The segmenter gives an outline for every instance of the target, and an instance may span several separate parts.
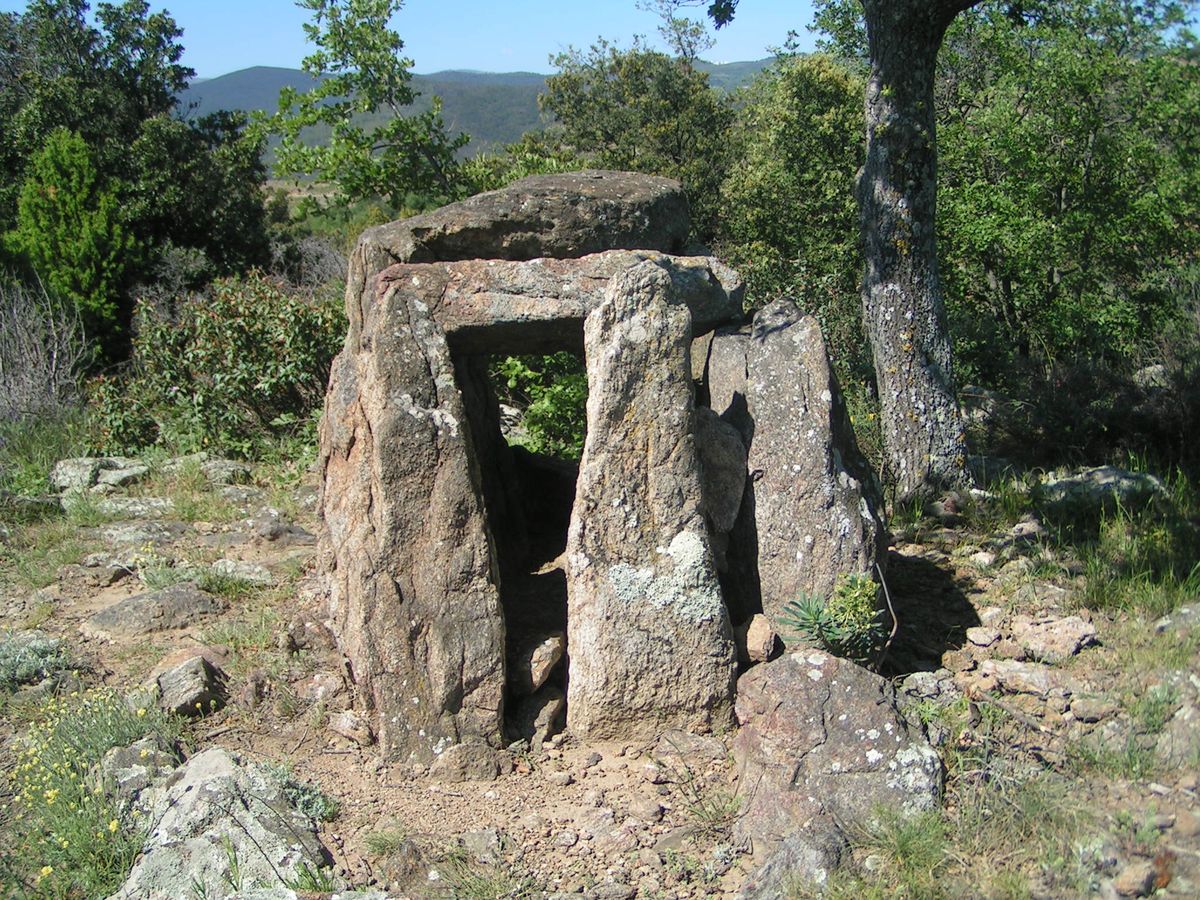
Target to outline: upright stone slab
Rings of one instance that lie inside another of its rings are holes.
[[[693,405],[689,350],[692,328],[687,306],[665,269],[648,260],[611,279],[604,302],[587,316],[585,334],[589,390],[587,409],[588,429],[568,538],[568,730],[582,739],[651,737],[668,728],[701,731],[730,724],[735,658],[732,634],[712,561],[701,503],[700,471],[693,435]]]
[[[495,570],[464,406],[445,338],[411,279],[389,283],[374,307],[376,315],[336,360],[321,425],[322,517],[321,563],[329,578],[331,620],[363,702],[374,709],[380,744],[386,754],[426,763],[447,747],[468,740],[501,741],[504,631]]]
[[[841,572],[876,576],[875,565],[883,561],[886,544],[880,513],[882,503],[874,475],[858,448],[817,321],[802,314],[792,301],[780,300],[756,314],[750,334],[719,334],[712,340],[707,371],[714,410],[737,428],[748,442],[749,483],[730,541],[727,586],[735,621],[750,615],[757,603],[778,627],[780,614],[788,602],[805,594],[828,595]]]

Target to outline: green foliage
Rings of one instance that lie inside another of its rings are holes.
[[[691,203],[694,234],[701,240],[709,240],[715,232],[719,187],[728,163],[727,136],[733,114],[727,99],[709,87],[707,75],[691,66],[689,62],[647,49],[637,42],[627,51],[601,40],[586,53],[573,48],[551,60],[559,71],[547,80],[547,92],[539,99],[543,109],[553,114],[562,128],[562,140],[567,147],[594,160],[601,167],[630,170],[676,178],[683,183]]]
[[[522,424],[526,435],[520,442],[533,452],[569,459],[579,459],[582,453],[586,432],[587,377],[583,362],[578,356],[565,351],[546,356],[508,357],[498,361],[493,368],[493,376],[506,390],[505,399],[524,409]]]
[[[178,63],[183,51],[175,22],[167,13],[151,13],[145,0],[98,4],[93,18],[84,0],[36,0],[22,13],[0,13],[0,134],[0,230],[17,230],[8,247],[19,264],[40,273],[51,292],[80,305],[90,338],[103,340],[110,362],[123,356],[128,347],[111,339],[130,324],[133,284],[180,274],[179,286],[193,289],[213,276],[267,263],[267,242],[260,184],[263,174],[261,136],[246,135],[243,119],[226,113],[187,123],[174,117],[176,98],[194,72]],[[60,160],[50,173],[45,170],[47,153]]]
[[[865,665],[877,655],[889,635],[884,623],[884,613],[878,606],[879,585],[867,576],[841,574],[829,599],[812,596],[803,596],[788,603],[781,618],[782,624],[793,629],[795,638],[809,642],[834,655]]]
[[[31,890],[38,896],[108,896],[121,885],[141,848],[145,825],[122,813],[117,800],[98,783],[91,770],[111,748],[124,747],[145,736],[154,734],[163,746],[172,746],[179,734],[179,723],[151,706],[134,709],[125,699],[108,690],[98,690],[49,702],[42,715],[21,738],[20,749],[8,777],[11,794],[5,849],[0,860],[0,881],[13,896],[27,896]]]
[[[266,125],[283,138],[276,154],[276,170],[282,174],[301,175],[336,184],[341,197],[352,200],[384,195],[396,206],[402,206],[409,193],[450,197],[456,165],[454,153],[468,142],[466,136],[449,137],[441,118],[439,102],[422,114],[405,115],[416,96],[411,86],[411,61],[400,56],[404,43],[387,24],[402,5],[401,0],[300,0],[299,5],[313,13],[313,21],[303,27],[307,38],[318,49],[303,61],[303,70],[319,80],[317,86],[303,94],[290,87],[281,90],[279,111]],[[301,139],[302,130],[320,125],[331,128],[329,140],[323,146],[306,146]],[[390,118],[373,129],[357,123],[352,116],[385,111]]]
[[[91,435],[84,413],[77,409],[68,409],[57,415],[48,415],[0,421],[0,493],[9,492],[28,497],[36,497],[50,493],[49,473],[54,464],[61,459],[84,455],[91,441]]]
[[[289,765],[268,764],[263,767],[270,778],[279,784],[288,802],[303,815],[318,821],[325,822],[331,821],[337,817],[339,810],[338,802],[324,793],[317,787],[298,780]]]
[[[205,296],[186,301],[175,322],[144,309],[135,343],[133,373],[127,380],[97,379],[91,387],[101,446],[118,449],[161,444],[179,453],[207,449],[247,456],[310,425],[322,402],[332,359],[340,347],[345,329],[341,300],[330,295],[315,297],[288,292],[264,276],[253,273],[246,278],[219,279]]]
[[[17,633],[0,636],[0,688],[10,690],[19,685],[39,680],[60,672],[75,668],[77,664],[61,639],[35,633]]]
[[[561,138],[534,131],[523,136],[520,141],[510,144],[499,154],[480,154],[463,163],[458,174],[459,193],[467,196],[501,188],[515,181],[532,175],[551,174],[574,171],[584,167],[584,163],[576,154],[561,143]]]
[[[780,296],[790,296],[820,319],[832,358],[843,376],[870,369],[861,322],[859,291],[862,268],[854,187],[856,174],[864,159],[862,99],[864,80],[832,57],[813,55],[782,60],[743,90],[732,138],[738,165],[732,166],[721,188],[720,251],[747,281],[747,306],[758,309]]]
[[[1002,7],[986,5],[959,18],[942,52],[937,96],[940,158],[939,230],[949,311],[965,376],[989,384],[1004,383],[1015,359],[1053,360],[1074,357],[1127,359],[1147,350],[1179,310],[1165,286],[1170,274],[1200,250],[1200,170],[1193,111],[1200,105],[1200,73],[1177,53],[1183,5],[1172,2],[1136,3],[1131,0],[1071,0],[1040,16],[1014,20]]]
[[[87,334],[112,353],[116,347],[128,313],[119,308],[128,272],[137,259],[137,242],[124,226],[116,189],[97,169],[81,135],[61,129],[51,132],[41,150],[33,158],[19,196],[16,228],[5,239],[28,263],[53,294],[76,307]]]

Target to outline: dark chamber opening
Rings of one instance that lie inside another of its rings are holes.
[[[501,600],[505,624],[505,727],[507,740],[543,741],[562,729],[565,722],[567,665],[567,584],[563,559],[579,467],[576,461],[532,452],[520,445],[509,445],[503,432],[499,402],[491,381],[487,356],[457,357],[454,368],[464,398],[478,469],[479,486],[484,497],[499,570]]]

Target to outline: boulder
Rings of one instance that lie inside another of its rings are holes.
[[[739,623],[761,609],[777,625],[785,604],[803,595],[828,596],[841,573],[858,573],[878,579],[874,569],[885,560],[886,535],[881,518],[882,500],[874,475],[860,451],[816,319],[802,314],[792,301],[782,299],[757,312],[750,334],[718,334],[713,340],[706,369],[708,390],[714,410],[737,428],[748,442],[748,466],[751,478],[729,543],[730,577],[725,580],[732,615]]]
[[[109,900],[140,900],[144,898],[227,895],[230,886],[281,889],[296,881],[305,866],[314,871],[328,863],[328,855],[317,837],[315,823],[292,807],[281,784],[253,766],[243,765],[239,759],[223,749],[215,748],[198,753],[184,765],[160,792],[146,821],[152,824],[139,858],[122,887]]]
[[[1166,496],[1166,489],[1161,480],[1151,474],[1130,472],[1115,466],[1108,465],[1075,472],[1052,472],[1047,474],[1038,488],[1041,498],[1049,504],[1077,504],[1095,509],[1112,510],[1119,504],[1125,505],[1146,502],[1157,496]]]
[[[566,708],[566,698],[563,691],[553,685],[547,685],[535,693],[520,699],[516,702],[515,711],[509,722],[510,738],[528,741],[531,747],[538,749],[544,741],[548,740],[562,729],[562,718]]]
[[[713,563],[701,501],[700,466],[693,436],[694,417],[689,349],[692,336],[691,315],[675,281],[664,267],[648,260],[612,279],[603,303],[589,314],[584,328],[588,376],[587,433],[569,531],[567,552],[569,673],[567,728],[579,739],[652,737],[666,728],[701,730],[726,727],[730,720],[735,658],[731,629]]]
[[[909,815],[937,808],[940,799],[942,763],[922,736],[912,732],[897,706],[895,692],[888,681],[848,661],[811,649],[802,649],[757,666],[739,678],[736,714],[740,727],[732,746],[744,810],[734,827],[735,838],[752,841],[760,868],[751,881],[760,896],[770,896],[790,867],[794,876],[820,878],[835,863],[841,850],[835,823],[867,821],[880,806]]]
[[[228,602],[222,598],[204,591],[191,582],[183,582],[160,590],[137,595],[118,602],[91,616],[82,626],[82,630],[87,636],[110,640],[116,637],[131,637],[166,630],[183,628],[220,613],[228,608]]]

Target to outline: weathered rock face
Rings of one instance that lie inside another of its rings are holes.
[[[910,814],[935,808],[941,793],[941,763],[924,738],[910,731],[896,705],[894,691],[887,681],[854,664],[815,650],[798,650],[753,668],[739,679],[736,713],[740,728],[732,744],[745,810],[734,828],[737,836],[754,839],[756,857],[762,860],[754,896],[774,896],[790,866],[778,864],[774,856],[802,861],[808,872],[793,870],[791,875],[820,875],[814,870],[829,867],[837,860],[836,822],[863,822],[880,806]]]
[[[376,305],[376,315],[357,343],[350,343],[335,363],[321,426],[322,505],[324,566],[330,573],[330,609],[334,627],[365,701],[377,711],[380,743],[385,747],[426,763],[444,748],[472,737],[497,741],[501,726],[504,632],[497,581],[477,475],[473,470],[465,408],[442,331],[428,315],[423,296],[409,280],[393,281]]]
[[[875,577],[874,566],[883,559],[885,535],[879,512],[883,505],[873,475],[859,451],[816,319],[802,315],[793,303],[782,299],[758,312],[749,334],[716,334],[708,349],[707,385],[713,408],[739,430],[748,445],[748,465],[751,476],[730,541],[730,577],[725,580],[731,611],[738,622],[761,609],[777,624],[784,605],[803,594],[828,595],[840,573],[861,573]]]
[[[647,250],[613,250],[573,259],[544,258],[517,262],[484,259],[420,264],[396,264],[379,271],[371,286],[347,300],[351,338],[372,327],[376,302],[394,284],[405,282],[429,305],[429,315],[441,325],[452,352],[457,354],[530,353],[582,348],[583,321],[590,310],[598,306],[612,277],[646,259],[669,260],[671,272],[692,310],[695,332],[703,333],[741,313],[742,287],[734,272],[714,258],[670,256]]]
[[[304,866],[314,871],[327,864],[328,855],[317,837],[315,823],[294,809],[285,796],[282,786],[252,766],[245,766],[223,749],[215,748],[196,754],[158,794],[148,819],[152,826],[141,855],[123,886],[110,900],[139,900],[143,898],[185,897],[198,893],[224,895],[231,883],[279,888],[299,877]]]
[[[654,734],[668,727],[701,730],[729,723],[735,655],[732,634],[712,560],[701,504],[700,469],[693,436],[693,407],[689,352],[692,330],[689,309],[666,271],[647,261],[613,279],[603,304],[588,316],[585,333],[589,388],[588,430],[568,539],[568,726],[574,735],[591,738]]]

